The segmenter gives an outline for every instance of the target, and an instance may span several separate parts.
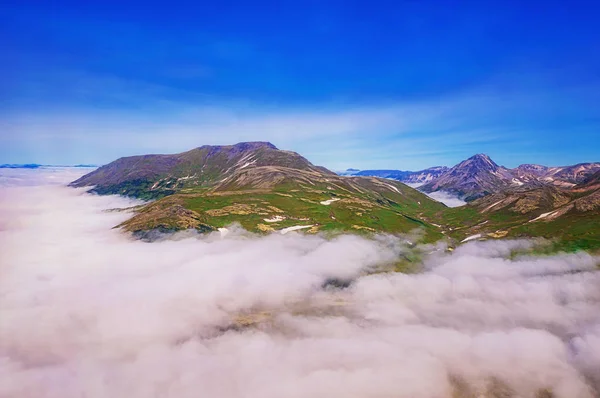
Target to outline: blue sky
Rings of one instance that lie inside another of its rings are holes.
[[[336,170],[349,167],[417,169],[435,165],[451,165],[476,153],[488,153],[496,162],[511,167],[525,162],[558,165],[600,160],[600,5],[593,2],[481,1],[319,1],[153,3],[139,2],[7,1],[0,13],[0,163],[105,163],[130,154],[178,152],[205,144],[227,144],[249,140],[269,140],[282,149],[296,150],[313,162]]]

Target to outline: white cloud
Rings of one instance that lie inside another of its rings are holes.
[[[0,127],[5,133],[0,138],[0,144],[13,150],[3,155],[7,162],[22,162],[22,157],[45,163],[102,163],[133,154],[182,152],[202,145],[232,144],[243,141],[270,141],[283,149],[295,150],[314,162],[333,169],[349,167],[419,169],[442,164],[453,164],[463,159],[455,156],[456,152],[464,153],[468,156],[481,151],[490,143],[518,134],[514,129],[508,132],[497,121],[491,122],[490,110],[503,109],[498,100],[475,93],[457,95],[433,100],[379,104],[335,106],[275,107],[245,104],[240,102],[227,103],[196,99],[162,102],[153,89],[148,89],[148,107],[140,110],[107,109],[99,112],[95,109],[57,109],[50,112],[15,112],[0,116]]]
[[[458,196],[448,192],[442,191],[435,191],[437,192],[424,193],[433,199],[445,204],[446,206],[451,207],[456,207],[461,206],[466,204],[466,202],[458,197]],[[407,185],[415,189],[423,185],[422,183],[404,183]]]
[[[297,234],[257,237],[242,231],[201,237],[188,232],[153,244],[135,241],[111,227],[128,217],[128,213],[104,210],[136,203],[125,198],[92,196],[57,184],[0,188],[0,272],[0,397],[151,396],[202,397],[376,397],[449,397],[457,389],[465,396],[493,396],[512,390],[515,396],[532,396],[543,387],[552,390],[557,398],[592,397],[600,391],[600,331],[598,258],[585,254],[544,257],[509,256],[532,245],[531,241],[470,242],[451,254],[438,250],[425,257],[423,272],[411,275],[395,273],[366,275],[372,267],[394,261],[406,248],[402,239],[386,236],[371,240],[347,235],[333,240]],[[348,288],[322,287],[331,279],[354,281]],[[239,316],[253,316],[261,322],[242,328]]]
[[[463,200],[462,200],[457,196],[447,192],[441,191],[427,193],[428,196],[442,203],[443,203],[449,207],[456,207],[461,206],[467,203]]]

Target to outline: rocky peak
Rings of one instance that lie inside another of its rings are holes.
[[[255,142],[241,142],[234,145],[232,146],[235,148],[242,151],[248,151],[255,150],[263,148],[267,148],[276,150],[278,149],[276,146],[269,142],[257,141],[253,141]]]
[[[495,171],[500,167],[494,162],[493,162],[489,156],[485,154],[477,154],[460,163],[456,168],[466,168],[470,169],[474,172],[481,170],[491,171]]]

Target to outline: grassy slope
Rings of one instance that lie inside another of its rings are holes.
[[[360,186],[361,192],[329,183],[317,183],[310,186],[285,182],[271,189],[216,192],[206,188],[188,188],[179,193],[151,203],[123,225],[127,230],[138,231],[151,229],[172,230],[187,228],[196,228],[203,231],[224,227],[236,222],[249,231],[262,233],[299,225],[314,225],[312,229],[303,230],[311,233],[345,231],[363,234],[379,231],[391,233],[406,233],[419,228],[424,232],[424,240],[430,242],[446,237],[458,242],[469,236],[480,233],[485,236],[494,238],[539,236],[555,240],[554,248],[569,251],[580,249],[591,250],[600,250],[600,212],[580,213],[573,211],[553,220],[529,222],[534,216],[511,211],[508,207],[492,212],[482,213],[474,206],[447,208],[418,192],[399,183],[391,183],[400,191],[382,190],[373,184],[373,179],[351,180]],[[339,199],[328,205],[319,203],[330,199]],[[284,218],[276,222],[265,221],[279,216]]]
[[[437,215],[447,229],[447,235],[458,241],[475,234],[496,234],[491,237],[543,237],[555,241],[554,248],[571,251],[580,249],[587,250],[600,250],[600,212],[579,213],[572,211],[556,219],[546,221],[542,220],[531,222],[532,216],[527,214],[519,214],[506,209],[491,213],[481,213],[471,206],[465,206],[446,210]]]
[[[422,194],[399,183],[392,183],[399,191],[378,192],[363,186],[363,192],[350,191],[334,188],[330,185],[318,183],[309,187],[293,184],[283,184],[267,190],[252,190],[216,192],[203,189],[187,189],[178,194],[151,203],[130,220],[124,223],[125,228],[132,231],[138,231],[152,228],[169,229],[179,229],[183,227],[209,227],[216,228],[225,227],[235,222],[240,223],[245,229],[256,232],[266,232],[299,225],[314,225],[308,232],[327,231],[352,231],[358,233],[368,233],[376,231],[383,231],[393,233],[406,233],[418,228],[423,230],[426,241],[434,241],[443,237],[439,229],[425,221],[445,207]],[[319,203],[331,199],[338,199],[327,206]],[[264,221],[277,217],[285,218],[276,222]],[[359,180],[361,184],[369,184],[368,180]],[[183,213],[180,207],[191,212]],[[177,206],[177,211],[172,209]]]

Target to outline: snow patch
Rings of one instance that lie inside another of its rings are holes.
[[[392,185],[384,183],[382,184],[385,185],[398,193],[401,194],[401,193],[397,188]]]
[[[503,200],[504,199],[500,200],[487,207],[482,211],[485,212],[497,205],[503,201]]]
[[[285,217],[281,216],[274,216],[274,217],[266,219],[263,220],[266,222],[272,223],[276,222],[279,222],[285,220]]]
[[[336,201],[338,201],[341,199],[337,198],[333,198],[325,201],[321,201],[320,204],[322,205],[326,205],[326,206],[331,204],[332,203]]]
[[[461,241],[461,243],[467,242],[473,240],[478,239],[482,237],[482,234],[476,234],[468,237]]]
[[[239,168],[242,169],[255,163],[256,163],[256,160],[254,160],[250,162],[247,162],[243,165]]]
[[[309,228],[315,225],[306,225],[304,226],[294,226],[285,228],[279,231],[281,234],[285,234],[289,232],[304,229]]]
[[[533,219],[528,222],[533,222],[553,215],[558,212],[556,211],[552,211],[550,212],[544,213],[540,215],[534,219]]]
[[[150,190],[154,190],[160,183],[163,180],[159,180],[155,182],[150,189]]]

